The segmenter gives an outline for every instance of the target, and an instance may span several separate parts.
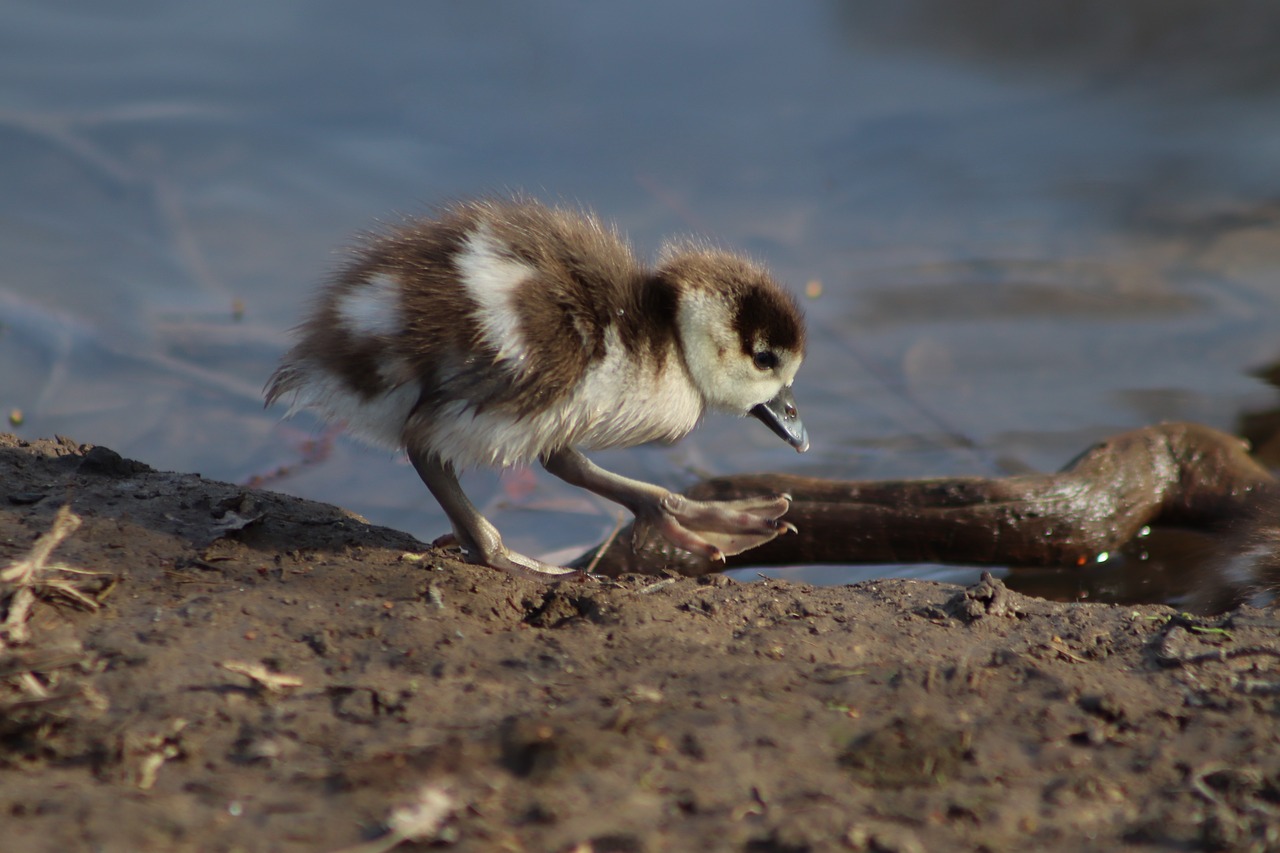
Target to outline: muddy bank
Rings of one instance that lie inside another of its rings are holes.
[[[67,440],[28,442],[0,437],[0,568],[26,557],[65,503],[83,520],[39,569],[26,640],[0,650],[0,811],[5,851],[335,851],[378,836],[392,810],[428,790],[443,819],[417,847],[465,851],[880,850],[1277,849],[1280,837],[1280,619],[1275,609],[1240,608],[1214,618],[1186,617],[1166,607],[1059,604],[1021,596],[990,580],[969,589],[899,579],[830,589],[771,582],[625,576],[615,582],[544,584],[450,562],[405,534],[369,525],[337,508],[146,467]],[[73,585],[91,604],[57,592],[55,578]],[[53,563],[101,575],[60,573]]]

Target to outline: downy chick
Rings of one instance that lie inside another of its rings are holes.
[[[376,446],[405,449],[419,475],[448,515],[465,560],[510,571],[560,574],[569,571],[510,551],[461,489],[455,472],[470,466],[511,466],[537,461],[560,478],[621,504],[635,513],[637,538],[655,530],[681,548],[718,560],[755,546],[795,528],[780,519],[790,504],[785,494],[725,502],[701,502],[598,468],[579,451],[678,439],[692,430],[707,408],[754,415],[802,453],[809,441],[796,411],[791,385],[804,356],[805,323],[795,300],[758,266],[740,257],[692,243],[666,247],[655,269],[638,263],[627,243],[593,216],[520,199],[453,203],[435,218],[418,220],[370,238],[322,292],[266,390],[267,403],[286,401],[292,413],[308,408]]]

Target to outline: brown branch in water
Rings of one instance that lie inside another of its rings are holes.
[[[758,474],[714,478],[695,485],[687,494],[703,500],[729,499],[783,491],[795,499],[785,518],[799,528],[798,535],[785,535],[718,565],[653,540],[634,553],[626,530],[604,546],[594,571],[608,576],[629,572],[654,574],[669,568],[691,577],[730,568],[773,565],[943,562],[974,565],[1077,566],[1126,544],[1147,524],[1211,527],[1246,515],[1264,492],[1275,489],[1276,479],[1249,456],[1245,441],[1197,423],[1170,423],[1119,434],[1092,447],[1058,473],[994,479],[964,478],[901,481],[838,481],[779,474]],[[595,557],[595,548],[576,562],[583,564]]]

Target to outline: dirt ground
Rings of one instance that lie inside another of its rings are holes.
[[[404,534],[370,525],[338,508],[180,474],[154,472],[100,447],[0,436],[0,569],[27,557],[65,503],[84,521],[29,578],[41,595],[24,627],[6,624],[0,658],[0,847],[5,851],[338,851],[409,827],[404,807],[418,801],[422,840],[398,848],[503,851],[1115,850],[1280,850],[1280,612],[1244,607],[1207,619],[1164,608],[1052,603],[1015,594],[989,578],[969,589],[896,579],[828,589],[775,581],[634,577],[612,582],[546,584],[451,562]],[[4,589],[10,613],[18,601],[12,579]],[[54,564],[105,574],[71,574]]]

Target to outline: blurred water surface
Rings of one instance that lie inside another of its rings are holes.
[[[590,206],[622,227],[647,256],[669,235],[696,232],[755,254],[804,297],[812,325],[812,350],[796,386],[814,450],[800,458],[756,423],[716,416],[676,447],[609,452],[600,461],[628,474],[682,487],[698,474],[774,469],[863,479],[1056,469],[1101,436],[1164,419],[1192,419],[1233,430],[1242,412],[1273,407],[1274,393],[1249,372],[1277,359],[1280,283],[1280,7],[1262,2],[896,2],[515,3],[194,2],[6,2],[0,37],[0,408],[22,411],[21,436],[64,434],[167,468],[238,482],[300,459],[318,424],[262,411],[259,393],[309,295],[359,229],[451,197],[511,189]],[[405,462],[338,438],[327,455],[272,487],[338,504],[429,541],[448,525]],[[614,525],[614,509],[539,472],[470,473],[468,487],[517,549],[561,555],[600,540]],[[1185,570],[1175,557],[1155,566],[1131,562],[1033,582],[1045,595],[1176,599],[1159,578]],[[972,571],[945,567],[820,567],[783,572],[828,584],[893,573],[965,581]]]

